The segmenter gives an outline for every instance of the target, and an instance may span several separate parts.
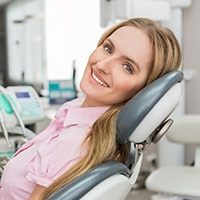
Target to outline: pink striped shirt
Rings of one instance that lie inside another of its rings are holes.
[[[84,98],[80,98],[69,102],[66,102],[58,111],[55,118],[46,129],[24,145],[15,154],[6,165],[0,184],[0,200],[27,200],[31,194],[36,184],[38,184],[47,187],[55,180],[66,171],[83,156],[86,151],[87,145],[80,147],[94,121],[106,111],[109,107],[100,107],[80,108]]]

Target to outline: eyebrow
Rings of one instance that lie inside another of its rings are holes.
[[[138,70],[139,71],[140,71],[140,67],[139,63],[134,60],[133,60],[125,55],[122,55],[122,58],[129,61],[130,62],[134,63],[134,64]],[[116,49],[114,43],[108,38],[104,39],[108,41],[109,41],[109,42],[114,49]]]

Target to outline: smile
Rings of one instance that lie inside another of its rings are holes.
[[[99,84],[105,87],[109,87],[110,86],[106,83],[102,81],[92,72],[92,74],[91,74],[93,79]]]

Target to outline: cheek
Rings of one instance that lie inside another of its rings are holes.
[[[87,65],[82,76],[82,78],[80,82],[80,87],[81,85],[82,84],[88,79],[89,73],[89,69],[88,65]]]
[[[121,78],[120,82],[119,80],[116,86],[116,89],[121,92],[122,96],[124,93],[125,97],[127,93],[127,97],[128,95],[129,97],[134,95],[142,89],[145,85],[145,81],[143,81],[136,79],[133,81],[133,79],[129,80],[125,79],[124,82]]]
[[[90,90],[90,86],[88,82],[87,76],[85,76],[87,75],[83,76],[82,80],[81,80],[79,85],[81,90],[85,93],[87,93],[88,90]]]
[[[122,79],[116,84],[115,85],[115,89],[114,91],[116,92],[117,96],[120,96],[124,98],[127,98],[133,95],[134,95],[135,91],[135,87],[134,84],[130,84],[130,82],[128,81],[123,81]]]

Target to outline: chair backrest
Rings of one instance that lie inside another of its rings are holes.
[[[183,76],[182,71],[173,71],[163,76],[147,86],[141,91],[127,102],[127,103],[120,112],[117,118],[116,126],[119,141],[123,144],[130,140],[136,146],[136,154],[133,165],[131,170],[125,165],[119,162],[111,161],[101,164],[80,177],[76,179],[51,196],[48,200],[63,200],[61,199],[76,200],[80,199],[84,200],[95,199],[101,200],[100,199],[108,200],[112,199],[119,200],[125,199],[134,183],[136,180],[141,165],[142,153],[146,148],[140,148],[145,143],[150,143],[153,141],[158,141],[159,139],[166,131],[171,124],[171,120],[167,128],[163,128],[167,124],[169,115],[171,114],[179,103],[181,96],[181,83]]]

